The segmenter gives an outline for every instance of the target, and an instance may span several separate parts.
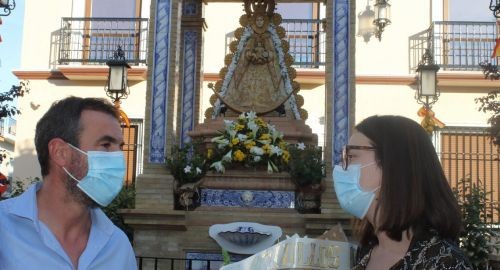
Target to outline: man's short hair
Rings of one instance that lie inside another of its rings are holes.
[[[119,112],[109,101],[99,98],[82,98],[72,96],[55,102],[38,122],[36,126],[35,141],[35,145],[41,169],[42,176],[46,176],[49,172],[49,158],[48,143],[55,138],[59,138],[75,146],[79,147],[79,138],[81,131],[80,119],[82,111],[86,110],[99,111],[111,115],[119,121]]]

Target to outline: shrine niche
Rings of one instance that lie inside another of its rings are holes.
[[[214,118],[224,115],[232,115],[252,111],[260,115],[271,116],[287,116],[294,119],[307,119],[307,112],[300,108],[303,104],[303,98],[297,94],[301,86],[294,79],[297,73],[292,66],[294,59],[289,53],[289,45],[285,38],[286,33],[284,28],[280,26],[282,19],[280,14],[274,13],[275,3],[271,0],[265,0],[251,1],[247,0],[244,4],[245,14],[240,17],[240,27],[234,31],[235,40],[230,43],[231,54],[226,55],[225,62],[226,66],[221,69],[219,73],[220,79],[214,84],[208,86],[215,92],[210,101],[213,106],[205,112],[205,118]]]

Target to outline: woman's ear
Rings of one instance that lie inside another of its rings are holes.
[[[50,140],[48,144],[48,148],[49,160],[50,160],[60,167],[66,167],[70,161],[71,154],[70,152],[71,150],[69,145],[63,140],[59,138],[55,138],[51,140]]]

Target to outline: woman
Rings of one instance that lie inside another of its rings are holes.
[[[342,165],[335,166],[333,174],[335,190],[341,207],[349,213],[361,219],[358,230],[360,241],[357,264],[354,269],[473,269],[467,258],[456,244],[461,227],[461,215],[455,198],[448,184],[429,136],[415,121],[399,116],[372,116],[359,123],[344,150]]]

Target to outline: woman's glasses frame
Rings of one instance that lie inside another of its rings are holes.
[[[342,166],[343,170],[347,170],[349,163],[350,158],[349,155],[349,150],[353,149],[362,150],[368,150],[372,151],[376,150],[376,147],[372,146],[351,145],[350,145],[345,145],[342,152]]]

